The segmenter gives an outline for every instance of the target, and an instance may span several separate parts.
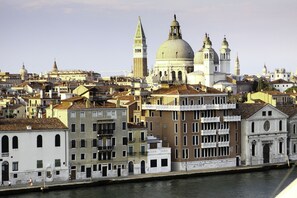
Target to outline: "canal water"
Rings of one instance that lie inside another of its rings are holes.
[[[242,198],[261,198],[272,197],[273,193],[278,193],[283,189],[297,177],[297,168],[289,169],[273,170],[261,172],[246,173],[225,175],[209,176],[198,177],[182,179],[134,183],[122,184],[116,184],[107,186],[103,186],[83,188],[77,188],[72,190],[54,191],[43,193],[31,193],[19,195],[7,196],[7,198],[77,198],[100,198],[140,198],[144,197],[153,198],[194,198],[199,197],[204,198],[211,197]]]

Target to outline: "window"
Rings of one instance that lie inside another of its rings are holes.
[[[266,116],[266,111],[262,111],[262,116]]]
[[[251,132],[254,133],[254,131],[255,125],[253,121],[251,124]]]
[[[56,171],[56,173],[55,171],[56,175],[60,175],[60,171]]]
[[[97,117],[97,111],[92,111],[92,117]]]
[[[37,160],[37,168],[43,168],[43,161],[41,160]]]
[[[97,157],[97,153],[93,153],[93,159],[96,159]]]
[[[194,158],[199,158],[200,156],[200,149],[199,148],[195,148],[194,151]]]
[[[15,135],[12,139],[12,144],[13,142],[12,148],[14,149],[18,149],[18,137],[16,136]]]
[[[127,139],[128,141],[127,137],[123,137],[123,145],[127,145],[128,142]]]
[[[179,145],[178,144],[178,136],[175,136],[175,146]]]
[[[178,124],[176,123],[174,123],[174,129],[175,133],[178,133]]]
[[[279,131],[282,131],[282,120],[280,120],[279,123]]]
[[[268,111],[268,116],[272,116],[272,111]]]
[[[97,164],[93,165],[93,171],[97,171],[97,165],[95,165]]]
[[[173,111],[172,114],[172,119],[174,120],[178,120],[178,112],[177,111]]]
[[[125,130],[126,130],[126,122],[123,122],[122,125],[122,129]]]
[[[81,160],[84,160],[85,158],[85,154],[81,154]]]
[[[81,124],[81,132],[85,132],[85,124]]]
[[[42,176],[42,172],[38,172],[38,176]]]
[[[193,146],[195,146],[199,144],[198,141],[198,135],[194,135],[196,136],[192,136],[192,142]]]
[[[150,130],[153,130],[153,124],[154,123],[150,122]]]
[[[93,145],[93,147],[97,147],[97,139],[93,139],[92,143]]]
[[[76,112],[71,112],[70,117],[72,118],[76,118]]]
[[[126,157],[126,151],[123,151],[123,157]]]
[[[188,149],[183,149],[183,159],[187,159],[188,157]]]
[[[85,172],[85,166],[83,164],[81,167],[81,172]]]
[[[283,152],[283,142],[281,140],[279,143],[279,153],[282,154]]]
[[[183,111],[181,112],[182,116],[182,117],[183,122],[186,118],[185,111]]]
[[[187,146],[187,136],[184,136],[183,139],[183,145],[186,146]]]
[[[75,160],[76,157],[75,154],[72,154],[71,156],[71,160]]]
[[[114,152],[112,152],[112,157],[115,158],[116,153]]]
[[[150,160],[150,166],[151,168],[156,167],[157,167],[157,160],[155,158],[154,160]]]
[[[81,141],[81,145],[82,149],[84,147],[86,147],[86,143],[84,139],[82,139]]]
[[[71,148],[75,148],[76,146],[76,141],[75,140],[71,140]]]
[[[183,123],[183,132],[186,133],[187,133],[187,123]]]
[[[117,139],[113,138],[111,139],[112,143],[112,146],[115,146],[116,145],[116,141],[115,140]]]
[[[42,137],[43,136],[39,135],[37,137],[37,147],[42,147]]]
[[[192,122],[192,132],[198,132],[199,130],[198,126],[198,122],[194,122],[193,124]]]
[[[163,167],[167,167],[168,165],[168,159],[161,159],[161,166]]]
[[[296,134],[296,126],[297,125],[293,124],[293,134]]]
[[[76,131],[75,126],[75,124],[71,124],[71,132],[75,132]]]
[[[12,171],[18,171],[18,162],[13,162],[12,165]]]
[[[175,149],[175,157],[177,160],[178,156],[178,149]]]
[[[55,159],[55,167],[61,167],[61,160],[59,159]]]
[[[80,117],[83,118],[85,117],[85,112],[80,112]]]
[[[93,132],[96,132],[97,130],[97,124],[95,123],[93,123]]]
[[[55,137],[55,147],[60,147],[60,136],[58,133]]]
[[[255,148],[256,150],[255,146],[256,148],[256,143],[254,141],[252,144],[252,156],[255,156]]]

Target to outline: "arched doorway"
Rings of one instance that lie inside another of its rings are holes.
[[[128,165],[129,174],[133,174],[134,172],[134,166],[132,161],[130,161]]]
[[[176,82],[176,76],[175,71],[173,71],[171,72],[172,78],[173,83],[175,80]]]
[[[141,161],[141,174],[145,174],[145,161]]]
[[[263,163],[269,163],[270,159],[269,161],[270,152],[270,148],[269,144],[265,144],[263,147]]]
[[[178,80],[181,81],[182,81],[182,72],[180,71],[178,71]]]
[[[2,182],[7,181],[9,181],[9,163],[6,161],[5,160],[2,164]]]

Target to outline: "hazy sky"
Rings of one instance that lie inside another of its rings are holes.
[[[235,56],[238,52],[241,68],[241,73],[256,74],[261,72],[265,62],[270,72],[276,68],[285,68],[289,71],[296,72],[297,60],[297,0],[185,0],[181,1],[169,0],[22,0],[0,0],[0,71],[8,71],[12,73],[18,73],[23,63],[29,72],[42,73],[52,70],[53,61],[57,59],[58,69],[63,70],[77,69],[90,70],[101,73],[105,76],[115,74],[123,74],[131,71],[133,39],[139,15],[141,18],[147,39],[148,51],[148,62],[149,68],[153,67],[158,47],[168,38],[169,27],[175,13],[181,26],[183,37],[191,46],[195,52],[201,48],[204,35],[206,31],[210,36],[215,50],[219,52],[224,35],[226,35],[231,51],[231,71],[233,72]]]

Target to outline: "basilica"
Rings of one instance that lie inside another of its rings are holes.
[[[213,88],[217,84],[227,83],[226,78],[230,73],[230,48],[226,38],[224,36],[219,54],[212,48],[212,43],[208,34],[205,34],[201,49],[194,53],[192,47],[182,38],[181,27],[174,14],[174,18],[170,25],[170,29],[168,39],[161,44],[156,54],[156,60],[153,69],[145,75],[139,75],[139,70],[143,74],[145,74],[144,70],[147,70],[147,54],[146,52],[147,48],[144,33],[140,19],[138,23],[134,40],[134,69],[133,73],[135,78],[146,78],[147,83],[152,85],[161,83],[176,84],[202,84]]]

